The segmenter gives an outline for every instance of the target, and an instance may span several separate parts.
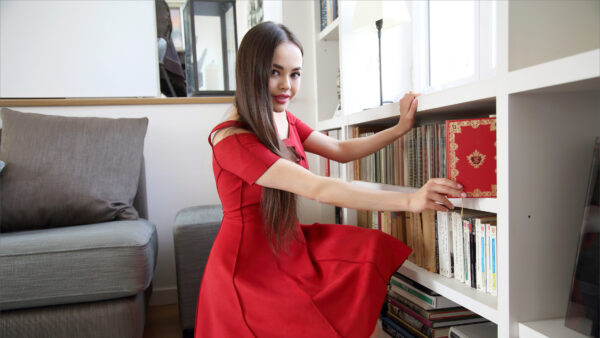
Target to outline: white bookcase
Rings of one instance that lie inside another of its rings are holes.
[[[428,272],[407,261],[400,269],[401,273],[498,324],[498,337],[565,337],[565,332],[577,334],[561,324],[566,311],[580,228],[594,138],[600,135],[600,1],[563,1],[512,0],[497,2],[497,69],[494,77],[420,96],[417,120],[456,118],[462,114],[483,113],[497,114],[497,173],[498,199],[466,199],[464,207],[498,213],[498,297],[474,290],[452,279]],[[319,27],[319,1],[315,1],[315,45],[317,65],[317,130],[341,129],[346,138],[350,126],[377,123],[393,123],[398,117],[398,102],[362,111],[351,108],[354,98],[365,84],[355,78],[354,71],[357,67],[355,54],[360,52],[349,18],[343,11],[353,2],[341,1],[340,18],[321,33]],[[342,114],[334,115],[337,103],[336,73],[340,67]],[[411,192],[415,189],[360,182],[376,189],[391,189]],[[350,224],[357,220],[350,210],[343,217]],[[351,169],[348,164],[345,179],[350,180]]]

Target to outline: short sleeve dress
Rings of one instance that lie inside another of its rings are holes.
[[[345,225],[325,224],[299,225],[296,238],[291,243],[288,250],[274,254],[266,238],[260,204],[262,187],[254,183],[279,157],[266,148],[252,132],[229,135],[213,146],[213,166],[217,188],[222,204],[224,216],[207,262],[200,288],[194,337],[368,337],[373,331],[385,297],[388,282],[391,276],[410,254],[411,249],[396,239],[380,231]],[[302,143],[313,130],[287,111],[290,135],[283,141],[289,146],[294,147],[300,158],[298,165],[308,168]],[[213,131],[232,126],[242,126],[240,121],[227,121],[216,126]]]

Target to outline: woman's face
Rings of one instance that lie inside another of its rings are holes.
[[[301,78],[302,56],[300,49],[294,44],[290,42],[285,42],[278,45],[275,50],[273,58],[271,74],[269,81],[269,90],[272,100],[272,104],[274,112],[284,112],[292,98],[294,97],[300,86]]]

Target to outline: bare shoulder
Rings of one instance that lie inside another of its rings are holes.
[[[213,145],[217,144],[221,141],[229,136],[236,135],[234,134],[252,133],[248,130],[243,128],[237,127],[228,127],[219,130],[214,133],[213,138]]]

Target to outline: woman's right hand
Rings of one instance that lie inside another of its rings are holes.
[[[454,208],[451,202],[448,200],[447,195],[450,195],[466,197],[466,193],[462,192],[462,186],[456,182],[445,178],[432,178],[416,192],[409,195],[408,207],[410,212],[419,213],[427,209],[431,209],[439,211],[447,211]]]
[[[399,121],[397,125],[400,131],[400,135],[402,135],[409,131],[413,126],[415,118],[415,114],[417,109],[418,104],[417,97],[421,95],[420,93],[415,93],[411,91],[403,96],[399,103],[400,107],[400,117]]]

